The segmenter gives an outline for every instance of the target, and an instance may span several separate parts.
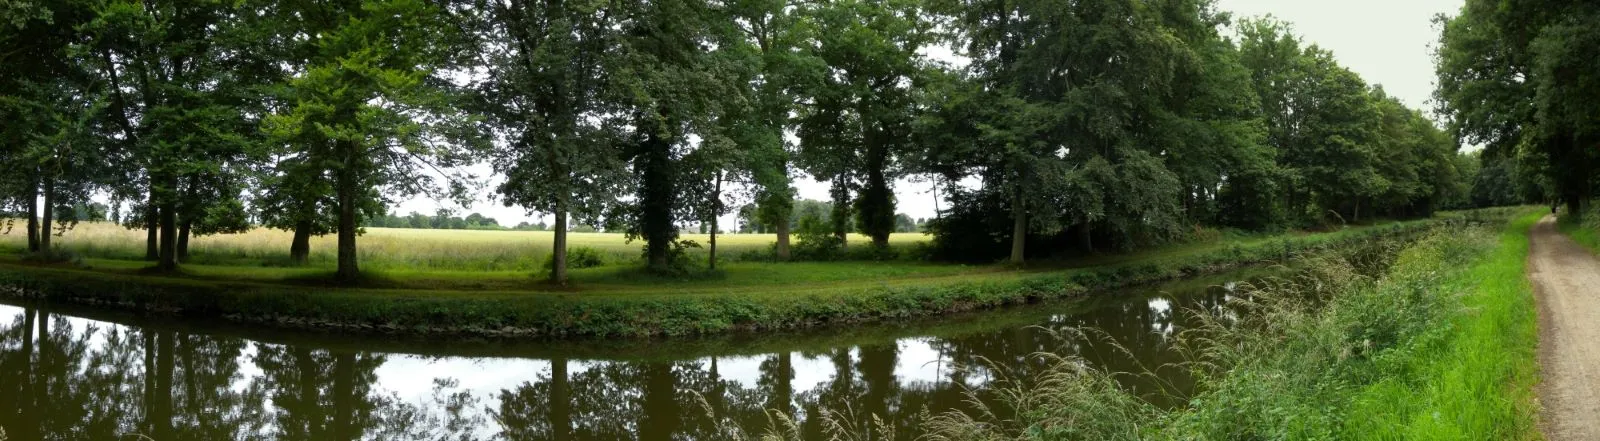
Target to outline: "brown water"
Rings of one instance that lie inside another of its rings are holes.
[[[268,440],[442,439],[573,440],[723,440],[709,414],[715,413],[757,434],[766,429],[769,409],[798,421],[808,439],[818,439],[821,409],[847,410],[856,416],[880,415],[908,440],[917,433],[917,413],[965,408],[963,391],[993,382],[997,375],[981,359],[1024,373],[1043,364],[1031,355],[1041,351],[1081,356],[1087,363],[1118,372],[1155,371],[1156,376],[1125,376],[1122,385],[1163,406],[1180,400],[1191,384],[1180,370],[1164,364],[1181,361],[1170,345],[1175,332],[1193,324],[1187,310],[1224,308],[1234,295],[1217,286],[1230,277],[1100,296],[1101,300],[1035,306],[910,323],[804,333],[638,342],[526,342],[338,336],[262,331],[216,323],[194,323],[31,304],[0,304],[0,426],[10,441],[39,439]],[[1049,331],[1064,327],[1092,327],[1106,331],[1130,350],[1126,354],[1096,339],[1062,338]]]

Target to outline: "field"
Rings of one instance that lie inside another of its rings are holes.
[[[549,258],[553,233],[546,231],[507,231],[368,228],[358,240],[359,260],[363,270],[394,271],[437,270],[460,271],[533,271]],[[190,244],[191,263],[203,265],[282,266],[286,264],[292,232],[259,228],[246,233],[192,238]],[[131,230],[106,222],[81,223],[55,239],[56,246],[86,259],[139,260],[144,256],[146,234],[145,230]],[[643,241],[628,242],[623,234],[603,233],[569,233],[569,247],[590,247],[603,253],[610,264],[626,264],[638,260],[643,253]],[[721,261],[751,260],[757,255],[763,255],[775,240],[773,235],[749,234],[718,234],[718,249]],[[329,235],[311,239],[310,266],[332,269],[336,260],[336,237]],[[0,237],[0,251],[20,252],[26,245],[26,236],[20,227]],[[891,245],[906,246],[928,239],[922,233],[899,233],[891,236]],[[686,234],[681,237],[707,247],[710,235]],[[850,244],[867,243],[871,240],[861,235],[852,235]]]

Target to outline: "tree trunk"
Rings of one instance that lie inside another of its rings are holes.
[[[672,217],[675,193],[675,174],[671,169],[671,145],[668,141],[652,130],[647,136],[643,144],[643,182],[641,190],[642,218],[642,228],[647,244],[648,264],[650,268],[657,270],[665,270],[669,268],[669,250],[677,232]]]
[[[1024,263],[1025,255],[1025,247],[1027,232],[1027,211],[1023,199],[1022,190],[1019,186],[1013,189],[1012,206],[1014,222],[1012,244],[1010,260],[1012,264],[1020,264]]]
[[[352,141],[340,141],[340,150],[344,156],[343,164],[337,175],[336,189],[338,206],[337,267],[336,279],[343,282],[355,282],[359,277],[356,242],[357,186],[353,157],[356,153]]]
[[[55,191],[55,180],[51,177],[46,177],[42,180],[43,188],[43,202],[41,228],[39,234],[39,238],[38,251],[48,252],[52,250],[52,235],[54,219]]]
[[[1078,226],[1079,243],[1082,250],[1088,253],[1094,253],[1094,248],[1092,238],[1092,231],[1091,224],[1086,222]]]
[[[715,271],[717,259],[717,239],[719,216],[722,210],[720,196],[722,184],[722,172],[719,170],[716,174],[712,196],[713,200],[712,202],[713,208],[710,223],[709,252],[709,270]]]
[[[181,263],[187,263],[189,260],[189,241],[191,236],[192,224],[192,220],[184,220],[180,226],[178,238],[176,246],[177,248],[177,260]]]
[[[177,230],[176,203],[175,198],[169,195],[162,199],[159,209],[160,216],[159,260],[157,265],[160,270],[167,271],[173,271],[177,269],[178,265],[176,253],[177,249]],[[175,178],[162,179],[170,186],[167,193],[177,193],[177,182]]]
[[[566,198],[564,195],[559,202],[559,206],[554,214],[552,265],[550,280],[559,285],[565,286],[568,282],[568,251],[567,247],[568,239],[568,214],[566,210]]]
[[[851,215],[850,204],[850,192],[845,176],[841,175],[834,178],[830,192],[833,204],[830,221],[834,234],[842,246],[848,246],[848,234]]]
[[[144,218],[147,232],[146,243],[146,253],[145,260],[150,261],[155,261],[159,260],[159,245],[158,234],[159,226],[158,221],[159,217],[158,210],[158,205],[154,194],[154,190],[152,189],[150,198],[146,207]]]
[[[881,249],[887,248],[890,235],[894,230],[895,224],[894,201],[885,170],[887,163],[887,154],[884,147],[869,147],[873,151],[869,154],[866,186],[860,193],[863,203],[857,214],[862,220],[861,224],[870,236],[874,247]]]
[[[308,262],[310,247],[309,241],[311,236],[312,225],[311,221],[302,219],[296,222],[290,250],[290,259],[294,265],[306,265]]]
[[[791,233],[789,223],[790,221],[786,216],[774,226],[776,231],[777,239],[775,251],[777,261],[787,261],[791,260],[792,256],[790,240]]]
[[[30,180],[28,183],[28,188],[24,193],[26,200],[28,218],[26,222],[28,245],[28,252],[37,252],[41,250],[40,237],[40,231],[38,219],[39,212],[37,199],[38,195],[37,180]]]

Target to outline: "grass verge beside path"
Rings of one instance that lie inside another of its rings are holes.
[[[288,327],[392,332],[535,336],[618,336],[687,335],[801,328],[832,324],[896,320],[1078,296],[1095,291],[1211,273],[1251,264],[1285,260],[1300,252],[1349,247],[1387,237],[1415,235],[1442,221],[1437,219],[1233,244],[1178,253],[1153,252],[1149,258],[1099,266],[1042,271],[997,271],[987,266],[975,271],[901,277],[872,276],[825,281],[736,284],[725,281],[695,281],[577,292],[534,292],[487,289],[448,290],[356,289],[211,279],[153,277],[127,273],[0,264],[0,287],[18,287],[0,294],[143,311],[161,311]],[[806,264],[783,264],[781,271],[794,271]],[[847,268],[871,266],[858,263],[841,263]],[[1471,216],[1455,216],[1455,222]]]
[[[1029,439],[1184,440],[1283,439],[1398,440],[1518,440],[1539,439],[1534,389],[1537,378],[1537,334],[1533,292],[1523,273],[1529,250],[1528,230],[1544,213],[1524,210],[1513,220],[1494,226],[1460,226],[1438,231],[1409,246],[1387,250],[1393,264],[1380,280],[1349,276],[1357,262],[1337,253],[1311,258],[1297,276],[1251,288],[1227,311],[1189,311],[1209,324],[1177,334],[1174,345],[1193,354],[1190,366],[1199,378],[1197,393],[1183,398],[1187,405],[1169,409],[1158,408],[1123,390],[1115,379],[1121,374],[1087,369],[1077,360],[1039,356],[1050,368],[1021,382],[1006,377],[1004,366],[996,366],[998,379],[971,394],[997,398],[997,406],[974,398],[980,409],[936,415],[922,425],[932,430],[931,439],[1016,440]]]
[[[1518,217],[1499,235],[1497,247],[1486,259],[1439,287],[1438,292],[1466,291],[1461,300],[1463,308],[1453,311],[1445,325],[1429,330],[1396,357],[1379,360],[1379,371],[1393,374],[1359,391],[1347,425],[1354,439],[1461,440],[1493,439],[1508,440],[1537,438],[1535,394],[1533,387],[1537,381],[1537,321],[1533,289],[1525,276],[1529,250],[1529,230],[1545,213],[1539,211]]]

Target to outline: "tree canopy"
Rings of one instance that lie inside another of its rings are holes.
[[[566,283],[566,232],[587,224],[643,241],[643,261],[655,271],[677,271],[684,248],[700,246],[677,238],[683,224],[774,235],[773,259],[789,260],[792,233],[811,250],[855,247],[888,250],[890,233],[925,230],[934,236],[933,257],[951,260],[1010,261],[1156,245],[1208,228],[1271,230],[1428,215],[1437,209],[1524,202],[1554,190],[1575,206],[1592,191],[1590,167],[1599,136],[1595,6],[1535,0],[1470,0],[1459,16],[1440,19],[1438,122],[1401,102],[1272,18],[1235,19],[1209,0],[731,0],[600,1],[580,0],[251,0],[216,2],[62,0],[0,8],[0,209],[25,214],[31,252],[50,250],[50,224],[98,200],[130,210],[119,222],[148,232],[148,254],[162,269],[175,269],[187,255],[188,237],[266,227],[294,232],[289,259],[304,263],[313,236],[338,235],[338,279],[359,280],[357,242],[363,228],[508,228],[484,216],[391,216],[385,207],[417,195],[468,203],[489,190],[496,201],[554,221],[516,228],[554,230],[550,280]],[[901,178],[931,179],[946,205],[926,221],[899,213],[893,185]],[[798,199],[795,181],[810,178],[831,188],[827,202]],[[1486,146],[1482,154],[1457,153],[1462,142]],[[866,234],[870,244],[845,243],[851,232]],[[739,225],[719,226],[717,220],[732,213]]]

